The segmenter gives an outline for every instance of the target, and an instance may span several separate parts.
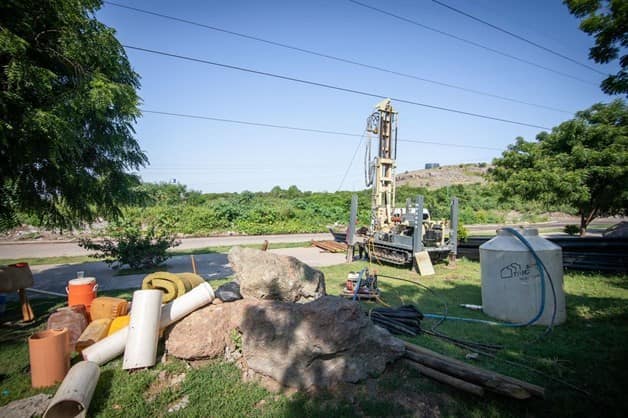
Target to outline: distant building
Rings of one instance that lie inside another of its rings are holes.
[[[425,169],[431,169],[440,167],[440,164],[438,163],[426,163],[425,165]]]

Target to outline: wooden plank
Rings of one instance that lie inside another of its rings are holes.
[[[443,373],[408,359],[403,359],[404,364],[418,371],[422,374],[435,380],[480,397],[484,395],[484,389],[477,385]]]
[[[545,389],[540,386],[484,369],[444,355],[420,346],[403,341],[406,348],[406,356],[415,361],[424,365],[471,382],[477,383],[495,392],[518,399],[526,399],[533,395],[543,398],[545,397]]]
[[[419,274],[422,276],[434,275],[435,273],[428,251],[423,250],[414,254]]]
[[[342,243],[338,243],[334,241],[316,241],[312,240],[311,243],[314,246],[326,251],[334,253],[339,252],[343,252],[347,250],[348,246]]]

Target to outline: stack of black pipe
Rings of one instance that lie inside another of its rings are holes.
[[[423,315],[414,305],[406,305],[396,308],[379,307],[371,309],[368,314],[373,323],[386,329],[392,333],[398,335],[417,336],[421,331],[420,321],[423,319]]]

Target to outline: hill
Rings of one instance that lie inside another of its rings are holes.
[[[397,186],[423,187],[432,190],[453,185],[484,184],[486,181],[484,177],[490,167],[487,163],[481,163],[477,164],[463,164],[411,171],[407,171],[396,175]]]

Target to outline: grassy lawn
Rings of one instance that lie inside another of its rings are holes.
[[[241,382],[239,371],[234,365],[220,361],[191,364],[172,359],[151,369],[130,374],[121,370],[121,359],[116,360],[102,367],[100,380],[90,408],[90,416],[268,416],[452,416],[469,417],[552,416],[626,416],[628,400],[624,393],[628,384],[628,276],[611,276],[571,273],[565,276],[565,289],[567,296],[568,321],[542,340],[534,341],[544,327],[519,329],[451,321],[442,324],[438,330],[455,337],[505,346],[494,359],[482,357],[472,362],[480,366],[545,386],[547,390],[547,400],[515,401],[492,395],[476,398],[424,378],[400,365],[393,366],[382,377],[357,385],[344,385],[333,392],[288,395],[271,393],[256,384]],[[481,304],[479,263],[461,260],[455,270],[436,265],[437,275],[423,279],[410,271],[387,266],[372,265],[380,274],[419,281],[433,290],[435,294],[411,283],[380,277],[383,300],[390,305],[416,304],[423,313],[443,313],[443,298],[447,301],[450,315],[488,319],[485,315],[458,307],[460,303]],[[26,339],[36,328],[45,326],[42,322],[23,328],[3,326],[0,330],[0,404],[41,392],[30,388]],[[339,294],[348,271],[362,269],[368,263],[357,263],[322,268],[326,276],[328,293]],[[422,335],[410,341],[464,360],[468,352],[434,337]],[[60,299],[34,300],[34,310],[40,317],[63,303]],[[505,361],[520,363],[577,386],[591,395],[585,395],[547,377]],[[179,412],[166,414],[169,407],[187,395],[190,404]],[[164,377],[182,375],[186,376],[180,384],[163,384]],[[131,291],[106,293],[130,298]],[[434,324],[433,320],[425,320],[422,325],[429,330]],[[54,387],[43,392],[54,393]],[[9,307],[15,315],[15,305]]]

